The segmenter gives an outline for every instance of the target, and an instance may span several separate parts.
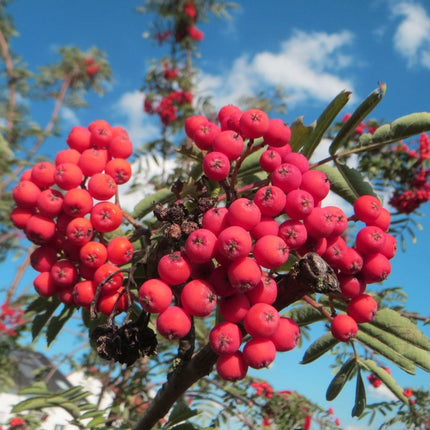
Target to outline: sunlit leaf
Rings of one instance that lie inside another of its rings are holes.
[[[415,374],[415,367],[414,363],[400,354],[385,343],[364,332],[364,330],[359,330],[356,337],[357,341],[368,347],[387,359],[391,361],[406,372],[411,374]]]
[[[380,87],[371,92],[367,98],[362,102],[352,114],[350,118],[345,122],[333,140],[332,144],[330,145],[329,152],[332,155],[336,154],[339,148],[347,142],[350,137],[354,135],[356,128],[378,104],[384,96],[386,91],[386,84],[380,84]]]
[[[359,140],[360,144],[367,146],[368,145],[380,143],[385,144],[391,143],[411,137],[430,130],[430,112],[420,112],[406,115],[381,126],[372,134],[363,134]]]
[[[326,132],[333,122],[336,117],[349,100],[351,96],[351,92],[347,91],[343,91],[338,94],[326,108],[317,120],[314,128],[308,135],[304,143],[302,152],[309,160]]]
[[[383,308],[378,310],[377,314],[371,324],[376,326],[395,335],[397,337],[411,343],[415,346],[425,350],[430,351],[430,341],[422,331],[418,329],[416,325],[406,317],[404,317],[397,312],[389,308]]]
[[[389,346],[391,350],[396,352],[400,355],[414,363],[417,366],[429,372],[430,372],[430,356],[427,351],[416,347],[413,343],[413,338],[411,338],[411,342],[401,339],[397,335],[381,329],[369,323],[365,323],[360,325],[360,330],[377,340]]]

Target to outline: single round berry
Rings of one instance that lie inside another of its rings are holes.
[[[277,310],[271,305],[264,303],[255,303],[248,311],[244,319],[244,327],[248,334],[255,338],[267,338],[273,335],[276,331],[279,325],[280,316]]]
[[[346,342],[356,337],[358,331],[358,327],[357,323],[353,318],[348,315],[344,314],[340,314],[335,316],[331,322],[331,332],[334,338],[342,342]]]
[[[348,315],[352,317],[357,323],[364,323],[372,321],[376,315],[378,308],[376,300],[371,296],[367,294],[362,294],[356,297],[355,297],[348,303],[346,311]]]
[[[158,313],[162,312],[168,308],[171,304],[173,296],[172,290],[169,285],[162,281],[156,278],[152,278],[144,282],[140,287],[138,293],[138,299],[140,304],[145,311],[152,313]]]
[[[255,338],[248,341],[245,345],[243,351],[243,356],[247,364],[251,367],[256,369],[260,369],[269,366],[274,360],[276,356],[276,348],[274,344],[270,339],[266,338]]]
[[[189,314],[182,308],[178,306],[170,306],[159,314],[156,321],[156,326],[158,331],[160,335],[170,340],[177,339],[181,338],[188,334],[191,328],[191,318]]]
[[[219,356],[216,363],[216,369],[219,376],[223,379],[229,381],[235,381],[243,379],[247,375],[248,366],[243,357],[242,352],[238,351],[231,354],[224,354]]]
[[[274,334],[269,338],[274,344],[277,351],[282,352],[288,351],[294,349],[298,344],[300,340],[301,335],[300,328],[297,323],[293,320],[289,318],[285,317],[280,317],[278,327]]]
[[[227,156],[223,153],[214,151],[209,153],[205,155],[202,166],[205,174],[210,180],[217,181],[221,181],[227,178],[229,174],[230,170],[230,162]]]
[[[362,195],[356,199],[353,206],[355,215],[362,221],[367,224],[367,223],[371,223],[377,219],[381,213],[382,207],[380,202],[375,196],[369,195]]]
[[[172,286],[179,285],[187,281],[191,274],[191,265],[188,260],[184,257],[180,251],[176,251],[165,255],[159,260],[157,268],[159,276],[163,281]]]
[[[279,267],[287,261],[289,254],[289,250],[285,242],[281,237],[273,235],[266,235],[257,240],[254,245],[253,252],[254,257],[257,263],[261,266],[268,269],[275,269]]]
[[[224,321],[214,326],[210,332],[209,337],[209,342],[213,351],[218,355],[225,354],[232,354],[238,350],[242,342],[242,334],[240,329],[238,325],[232,322]]]
[[[181,292],[181,304],[185,310],[191,315],[201,317],[208,316],[215,309],[217,302],[217,297],[209,283],[200,279],[194,279],[185,284]]]
[[[259,109],[251,109],[242,113],[240,120],[240,126],[241,134],[246,137],[252,139],[258,138],[263,136],[267,132],[269,128],[269,119],[266,113]]]

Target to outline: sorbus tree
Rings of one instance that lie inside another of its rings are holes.
[[[412,374],[416,366],[430,372],[430,342],[414,323],[422,318],[388,306],[388,292],[379,286],[389,275],[396,248],[395,229],[374,188],[364,180],[366,156],[405,139],[421,136],[420,169],[426,157],[424,137],[430,129],[430,113],[411,114],[381,126],[360,125],[385,96],[385,84],[373,91],[350,117],[332,126],[350,98],[350,93],[342,90],[312,126],[305,126],[300,118],[289,126],[261,106],[225,106],[216,111],[193,99],[192,55],[204,36],[197,24],[210,11],[225,10],[224,2],[190,1],[146,1],[145,8],[161,17],[153,32],[156,43],[170,43],[171,51],[145,77],[143,111],[159,116],[162,126],[161,139],[147,146],[167,158],[179,144],[178,132],[182,135],[181,160],[171,182],[165,178],[157,183],[158,191],[138,201],[131,215],[121,208],[118,189],[133,176],[128,160],[133,151],[127,132],[101,120],[70,130],[57,160],[31,164],[30,172],[22,172],[18,161],[4,190],[9,192],[10,219],[34,246],[29,260],[39,273],[34,280],[35,297],[22,315],[33,319],[31,330],[34,338],[45,332],[49,345],[73,315],[79,315],[93,345],[85,363],[89,374],[98,376],[115,397],[107,411],[88,404],[83,386],[53,395],[43,383],[29,389],[34,397],[14,407],[16,413],[60,404],[71,416],[71,423],[81,428],[198,428],[205,425],[198,411],[211,410],[210,426],[219,428],[223,420],[237,420],[248,429],[260,425],[277,428],[310,427],[312,421],[324,428],[340,427],[331,410],[325,411],[298,392],[274,390],[271,386],[250,376],[249,368],[262,369],[299,344],[301,335],[313,323],[320,323],[327,330],[306,349],[301,363],[311,363],[329,351],[335,351],[337,371],[325,394],[328,400],[335,399],[346,383],[355,378],[357,388],[352,413],[359,418],[366,412],[366,396],[362,374],[367,372],[371,384],[384,384],[398,398],[399,419],[421,425],[428,403],[418,390],[410,392],[399,386],[383,364],[384,359]],[[107,66],[102,60],[73,50],[63,50],[65,64],[45,74],[46,86],[62,81],[52,123],[68,90],[76,97],[82,88],[90,88]],[[313,163],[309,161],[326,133],[332,133],[328,159]],[[330,190],[350,204],[351,216],[323,202]],[[364,160],[359,169],[350,168],[345,162],[353,152]],[[11,116],[10,134],[23,121]],[[38,139],[29,154],[28,164],[41,145]],[[368,408],[383,411],[389,404]],[[362,146],[351,149],[358,136]],[[43,137],[54,129],[49,123]],[[395,183],[406,185],[403,177]]]

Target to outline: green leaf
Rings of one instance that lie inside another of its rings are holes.
[[[329,150],[330,155],[335,155],[339,148],[347,142],[350,137],[355,134],[355,129],[379,103],[385,95],[386,89],[386,84],[380,84],[380,87],[371,92],[368,97],[364,100],[352,114],[350,118],[345,122],[331,143]]]
[[[423,332],[419,330],[415,324],[407,318],[404,317],[394,310],[389,308],[383,308],[378,310],[377,314],[371,324],[391,333],[397,337],[427,351],[430,351],[430,341]]]
[[[45,302],[46,307],[45,308],[45,313],[39,314],[34,317],[31,329],[33,341],[38,337],[42,330],[53,314],[60,303],[59,299],[57,297],[53,297]]]
[[[293,308],[283,313],[283,315],[292,319],[300,326],[308,325],[325,319],[324,315],[319,311],[312,306],[308,304],[304,304]]]
[[[147,196],[138,203],[135,207],[132,214],[133,218],[139,219],[143,218],[147,215],[152,212],[153,208],[156,203],[165,204],[174,201],[176,198],[175,194],[167,188],[162,188],[164,189],[159,190],[152,194]]]
[[[364,384],[362,378],[361,373],[359,368],[357,372],[356,393],[355,400],[355,404],[352,411],[352,417],[360,417],[364,411],[366,406],[366,393]]]
[[[298,152],[302,147],[304,143],[312,131],[316,127],[313,125],[305,126],[303,122],[303,117],[298,117],[291,125],[291,138],[289,143],[291,147],[294,152]]]
[[[105,426],[106,418],[102,415],[94,418],[87,424],[87,428],[91,428],[96,427],[103,425],[104,428]]]
[[[411,338],[411,342],[400,338],[396,335],[384,330],[369,323],[360,324],[360,329],[369,335],[387,345],[393,350],[419,367],[428,372],[430,372],[430,356],[427,351],[416,347],[413,343]]]
[[[326,132],[336,117],[349,100],[351,96],[351,92],[344,90],[337,95],[322,113],[317,120],[314,128],[310,134],[307,137],[304,143],[302,152],[309,160]]]
[[[377,376],[398,399],[406,404],[410,403],[403,393],[404,389],[398,385],[392,376],[384,369],[378,366],[373,360],[368,359],[363,361],[359,360],[359,365]]]
[[[12,411],[13,413],[17,413],[26,411],[35,410],[42,410],[42,409],[47,407],[46,397],[44,396],[37,396],[39,397],[34,397],[24,400],[13,406]]]
[[[368,334],[363,330],[359,330],[356,337],[357,341],[370,348],[382,356],[394,363],[403,370],[408,373],[413,374],[415,373],[415,364],[405,357],[394,350],[387,344],[379,340]]]
[[[392,143],[404,139],[411,137],[430,130],[430,112],[420,112],[406,115],[395,120],[390,123],[382,125],[376,130],[374,134],[364,134],[360,136],[359,143],[365,146],[379,143],[384,144]]]
[[[318,339],[311,344],[305,352],[300,364],[307,364],[314,361],[333,348],[339,341],[334,338],[330,332],[328,332]]]
[[[335,399],[341,391],[346,383],[351,377],[352,374],[356,368],[357,364],[355,357],[352,357],[345,363],[342,366],[329,385],[326,394],[326,400],[330,401]]]
[[[48,347],[56,337],[61,330],[65,324],[72,316],[76,308],[65,305],[62,311],[59,315],[53,316],[50,320],[47,327],[47,335],[46,333]]]
[[[192,409],[188,406],[186,402],[182,401],[178,401],[169,415],[169,419],[165,426],[166,428],[170,428],[174,425],[186,420],[198,414],[197,410]]]
[[[20,395],[36,395],[38,396],[47,395],[51,394],[45,382],[43,381],[37,381],[31,386],[22,388],[19,392]]]
[[[356,170],[341,164],[337,164],[336,167],[325,164],[324,165],[318,166],[317,169],[325,173],[330,181],[330,189],[335,193],[353,205],[358,196],[367,194],[376,196],[374,191],[370,183],[364,180],[364,177]]]

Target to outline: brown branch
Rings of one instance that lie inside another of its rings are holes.
[[[7,292],[6,296],[6,300],[12,300],[12,299],[15,294],[17,288],[21,281],[23,277],[25,272],[29,266],[30,264],[30,258],[31,254],[37,246],[33,245],[27,249],[27,253],[24,260],[20,266],[17,269],[15,277],[10,287]]]
[[[8,43],[2,31],[0,29],[0,46],[1,54],[4,59],[6,67],[6,71],[9,78],[9,104],[8,108],[7,129],[9,133],[12,130],[14,125],[14,114],[16,102],[16,89],[14,73],[13,74],[14,66],[13,61],[9,50]]]
[[[177,400],[195,383],[211,373],[218,357],[213,351],[208,343],[202,348],[188,361],[183,362],[180,366],[171,373],[134,428],[134,430],[151,430],[160,419],[166,415]],[[279,311],[300,299],[308,293],[339,293],[338,281],[332,269],[318,254],[308,253],[298,261],[288,274],[280,276],[278,280],[278,298],[274,305]]]

